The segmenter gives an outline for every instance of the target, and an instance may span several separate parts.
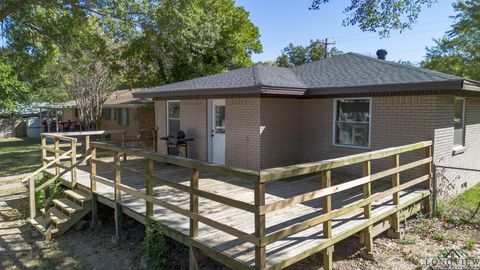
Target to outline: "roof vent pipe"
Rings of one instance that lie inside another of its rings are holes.
[[[386,60],[387,51],[384,49],[381,49],[377,50],[376,54],[378,59],[382,60]]]

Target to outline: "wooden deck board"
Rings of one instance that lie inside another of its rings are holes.
[[[323,226],[321,224],[275,242],[267,246],[267,268],[279,265],[290,258],[309,251],[325,242],[322,235]],[[199,235],[196,240],[250,266],[254,265],[255,245],[203,224],[199,222]],[[200,189],[248,203],[254,203],[253,183],[239,179],[220,176],[200,171],[199,185]],[[200,197],[199,202],[199,212],[204,216],[248,233],[254,234],[254,214]],[[322,214],[322,199],[315,199],[310,201],[266,214],[266,235],[288,227],[296,223]],[[270,182],[266,186],[266,204],[268,204],[321,188],[321,180],[320,175]],[[153,219],[185,235],[189,235],[189,219],[170,210],[154,205]],[[171,165],[167,165],[156,162],[154,166],[154,176],[184,185],[189,186],[190,170]],[[157,198],[188,210],[189,206],[189,194],[160,184],[154,180],[154,194]],[[333,237],[339,236],[352,228],[357,227],[366,222],[362,214],[362,209],[332,220]],[[332,208],[336,209],[362,198],[361,186],[347,191],[332,195]],[[141,215],[146,216],[146,206],[144,201],[122,192],[121,205]],[[122,183],[144,192],[146,187],[145,179],[122,171]],[[394,208],[391,197],[384,200],[372,203],[374,216],[380,215]],[[78,168],[77,183],[90,189],[90,170],[87,165],[83,165]],[[144,172],[146,167],[145,161],[141,159],[132,159],[127,161],[122,161],[122,166]],[[110,200],[114,200],[114,188],[97,182],[97,193]],[[400,192],[402,202],[422,197],[426,191],[422,190]],[[97,175],[109,179],[113,179],[113,167],[97,165]],[[373,193],[385,190],[391,187],[391,180],[380,180],[373,187]],[[346,181],[344,177],[335,174],[332,179],[334,184]],[[70,172],[61,177],[66,181],[71,181]],[[54,169],[49,169],[49,173],[54,173]]]

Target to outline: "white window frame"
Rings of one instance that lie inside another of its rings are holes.
[[[453,148],[454,150],[457,149],[465,148],[466,142],[466,99],[465,97],[455,97],[454,102],[454,111],[455,109],[455,105],[458,100],[461,100],[463,104],[462,111],[462,125],[463,133],[462,144],[455,144],[455,140],[453,143]],[[455,130],[455,125],[454,127],[454,132]],[[454,119],[455,119],[455,115],[454,114]],[[455,121],[454,122],[453,124],[455,124]]]
[[[180,118],[170,118],[169,115],[169,103],[179,103],[179,107],[180,105],[180,100],[167,100],[166,103],[166,130],[167,132],[166,136],[169,136],[170,132],[169,121],[170,119],[175,120],[181,121]]]
[[[370,97],[355,97],[351,98],[335,98],[333,101],[333,120],[332,141],[332,145],[335,146],[348,148],[365,149],[369,149],[371,148],[372,120],[373,119],[372,114],[373,116],[372,109],[372,98]],[[336,134],[337,112],[338,102],[336,101],[345,101],[348,100],[368,100],[369,102],[369,121],[368,126],[369,130],[368,141],[368,146],[360,146],[354,145],[340,144],[336,143]]]

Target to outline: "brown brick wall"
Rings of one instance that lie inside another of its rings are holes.
[[[302,100],[298,99],[276,98],[261,98],[261,121],[260,125],[261,135],[261,149],[260,154],[261,158],[261,162],[260,166],[262,169],[299,163],[302,150],[302,136],[303,132],[302,123]]]
[[[207,118],[207,99],[188,99],[186,100],[181,100],[180,105],[180,127],[185,133],[187,137],[194,138],[194,141],[188,142],[188,157],[191,158],[206,161],[208,160],[208,150],[207,145],[208,141]]]
[[[333,146],[333,117],[334,99],[309,99],[303,101],[303,149],[302,162],[308,162],[340,157],[381,149],[394,146],[399,146],[425,140],[433,139],[433,114],[435,106],[435,96],[394,96],[390,97],[372,97],[372,103],[370,149],[361,149],[338,146]],[[391,167],[391,160],[386,159],[372,162],[372,172],[386,169]],[[400,162],[404,164],[420,157],[424,152],[411,155],[403,155]],[[360,166],[348,166],[343,172],[354,174],[362,173]]]
[[[253,97],[251,98],[226,98],[226,164],[232,166],[246,168],[255,170],[260,168],[260,98]]]
[[[144,111],[140,111],[136,108],[129,108],[129,125],[122,125],[118,124],[118,120],[108,120],[102,119],[101,125],[101,129],[106,130],[111,130],[116,131],[125,130],[126,132],[127,140],[137,139],[139,135],[138,129],[154,129],[154,112],[151,110]],[[112,139],[116,141],[120,141],[121,137],[120,133],[116,133],[112,135]],[[117,117],[121,117],[118,114]]]

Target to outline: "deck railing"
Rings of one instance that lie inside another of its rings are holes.
[[[257,269],[264,269],[266,265],[266,246],[274,242],[317,225],[323,225],[323,238],[332,239],[332,220],[363,208],[364,219],[372,219],[372,202],[392,196],[395,207],[400,208],[400,191],[424,183],[424,188],[431,189],[432,171],[432,141],[425,141],[409,145],[389,148],[341,158],[256,171],[234,168],[200,161],[97,142],[91,143],[91,189],[95,194],[97,182],[114,188],[116,205],[120,205],[122,192],[145,201],[147,218],[153,215],[153,205],[168,209],[190,219],[190,243],[201,245],[194,240],[199,234],[199,222],[244,240],[255,245],[255,265]],[[207,191],[199,188],[200,174],[205,172],[244,179],[253,183],[254,203],[234,199]],[[267,182],[310,174],[319,174],[322,180],[320,189],[267,204],[265,200]],[[252,213],[254,217],[254,234],[221,223],[199,213],[199,197],[217,202]],[[309,219],[270,233],[266,233],[266,218],[268,213],[307,202],[318,198],[322,199],[323,213]],[[190,169],[190,185],[185,185],[153,175],[154,161],[172,164]],[[190,209],[185,209],[153,195],[154,181],[189,194],[190,202]],[[364,177],[332,186],[332,169],[362,164]],[[338,209],[332,208],[332,195],[350,189],[362,186],[363,198]],[[125,154],[144,158],[146,163],[144,172],[121,166],[121,156]],[[145,192],[122,183],[122,173],[131,174],[145,179]],[[425,148],[425,157],[400,166],[400,155]],[[372,174],[371,169],[373,160],[392,158],[392,167],[388,169]],[[424,166],[425,174],[412,180],[400,182],[400,173],[417,168]],[[391,188],[372,195],[372,183],[391,176]],[[114,175],[113,181],[97,175],[97,165],[107,166],[113,169]],[[97,150],[112,151],[114,158],[113,164],[97,158]],[[371,248],[371,226],[364,232],[370,240],[366,242],[367,249]],[[326,247],[326,260],[331,260],[332,247]],[[394,230],[399,229],[399,220],[397,215],[392,225]]]
[[[145,201],[147,217],[151,217],[153,213],[153,204],[162,207],[184,216],[190,219],[190,236],[193,240],[199,233],[198,223],[200,222],[216,229],[244,240],[260,247],[260,232],[253,235],[214,220],[199,213],[199,197],[204,198],[255,214],[259,206],[256,198],[254,204],[234,199],[207,191],[199,188],[200,170],[223,176],[235,177],[249,181],[255,185],[255,198],[265,196],[264,190],[257,187],[264,185],[258,182],[259,172],[220,165],[174,156],[140,150],[99,142],[92,142],[91,186],[92,193],[96,192],[97,182],[114,188],[114,199],[117,206],[121,203],[121,191],[134,197]],[[190,185],[184,185],[170,180],[157,177],[153,173],[154,161],[171,164],[190,169]],[[155,182],[183,192],[189,193],[190,204],[188,210],[154,196],[153,190]],[[121,157],[125,154],[145,159],[145,172],[120,165]],[[122,173],[133,175],[145,179],[145,192],[122,183]],[[110,167],[114,173],[113,180],[97,175],[97,165]],[[96,157],[97,150],[112,151],[114,159],[112,164]]]

